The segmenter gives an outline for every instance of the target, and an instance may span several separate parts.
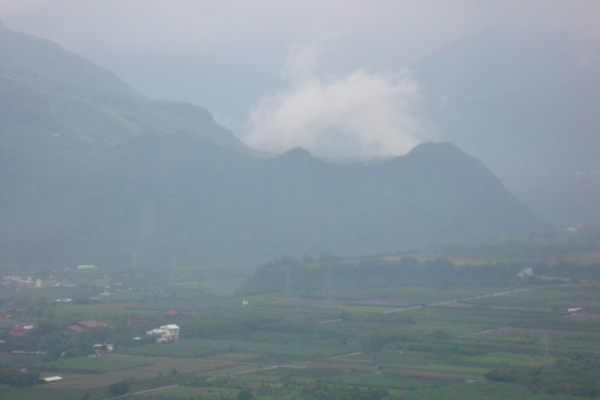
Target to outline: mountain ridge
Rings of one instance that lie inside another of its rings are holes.
[[[0,62],[7,63],[18,69],[28,71],[38,75],[45,76],[59,81],[105,92],[110,92],[132,96],[141,96],[138,93],[117,77],[112,71],[99,67],[80,55],[68,51],[53,41],[41,39],[31,35],[10,30],[0,21]]]
[[[449,143],[423,143],[404,157],[395,157],[377,162],[326,162],[299,148],[269,157],[242,144],[231,132],[217,124],[206,109],[185,103],[151,100],[138,96],[95,89],[93,84],[82,86],[14,67],[0,69],[0,166],[4,173],[0,178],[4,190],[0,196],[0,221],[4,228],[0,235],[0,265],[144,264],[213,264],[258,261],[277,256],[328,253],[347,255],[387,252],[444,241],[544,232],[553,228],[512,196],[483,164]]]
[[[600,224],[600,181],[597,177],[600,165],[594,150],[600,146],[600,122],[597,111],[600,106],[600,43],[563,34],[501,29],[497,28],[478,36],[469,37],[433,52],[412,66],[426,100],[425,113],[437,127],[441,139],[453,142],[482,161],[497,174],[511,190],[544,217],[560,225],[574,227],[585,224]]]

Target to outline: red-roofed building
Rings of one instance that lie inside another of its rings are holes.
[[[9,333],[13,335],[22,335],[26,334],[28,330],[22,326],[15,326]]]
[[[180,316],[181,314],[181,312],[174,310],[170,310],[166,312],[163,314],[167,317],[173,317]]]
[[[94,329],[105,328],[112,328],[114,327],[106,323],[92,320],[81,320],[73,323],[67,326],[63,331],[64,333],[73,334],[82,333],[87,332]]]

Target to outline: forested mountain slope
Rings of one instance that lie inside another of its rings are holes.
[[[284,254],[316,254],[324,252],[344,255],[385,252],[424,244],[509,234],[523,234],[548,230],[550,226],[514,198],[483,164],[448,143],[425,143],[407,155],[375,163],[327,163],[298,148],[276,157],[268,157],[242,144],[233,134],[216,123],[207,110],[189,104],[150,100],[133,91],[107,71],[48,42],[0,28],[0,183],[3,189],[0,195],[0,263],[4,265],[68,265],[85,263],[146,264],[201,263],[264,259]],[[60,73],[62,66],[70,68],[66,78]]]

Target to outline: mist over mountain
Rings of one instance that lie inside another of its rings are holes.
[[[438,128],[440,137],[450,141],[481,160],[496,173],[511,190],[545,217],[562,224],[576,226],[582,224],[600,222],[600,159],[596,154],[600,144],[600,118],[597,111],[600,106],[600,43],[563,34],[497,28],[444,47],[424,58],[413,66],[425,97],[428,102],[427,112]]]
[[[331,163],[322,160],[301,149],[293,149],[279,156],[269,156],[247,147],[217,123],[205,109],[190,104],[150,100],[133,91],[108,72],[48,41],[0,29],[0,136],[1,193],[0,198],[0,263],[4,265],[59,265],[83,263],[161,264],[178,263],[211,263],[260,260],[275,256],[328,253],[348,255],[388,252],[432,243],[548,231],[551,227],[511,195],[501,182],[479,162],[450,143],[424,143],[405,156],[378,162]]]

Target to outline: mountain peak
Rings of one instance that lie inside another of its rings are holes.
[[[3,66],[42,76],[59,82],[94,90],[99,92],[140,97],[137,92],[116,76],[113,72],[98,66],[83,56],[70,52],[58,44],[50,40],[41,39],[31,35],[11,30],[0,21],[0,57],[3,61]]]
[[[416,157],[421,158],[435,160],[450,160],[467,159],[476,160],[476,159],[463,151],[450,142],[425,142],[414,147],[406,156],[410,158]]]
[[[301,160],[314,159],[315,157],[307,150],[303,148],[299,147],[296,147],[289,150],[282,154],[281,154],[279,158],[284,159],[297,160]]]
[[[428,141],[430,142],[425,142],[418,145],[413,148],[409,153],[420,152],[441,152],[439,151],[447,152],[451,152],[449,151],[465,153],[457,147],[451,142],[438,142]]]

